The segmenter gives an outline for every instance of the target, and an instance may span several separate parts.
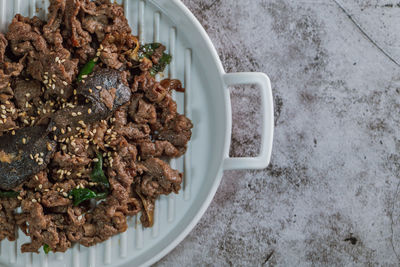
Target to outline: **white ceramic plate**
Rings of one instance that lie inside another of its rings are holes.
[[[126,0],[117,2],[123,2],[126,16],[135,34],[140,36],[142,43],[157,41],[164,43],[174,58],[166,73],[170,77],[182,80],[186,89],[186,94],[176,94],[179,112],[186,114],[194,122],[193,137],[186,154],[183,158],[171,161],[171,165],[185,172],[183,188],[179,194],[161,197],[156,204],[155,223],[153,228],[143,229],[139,222],[139,215],[129,220],[129,228],[127,232],[113,237],[107,241],[94,247],[88,248],[76,245],[65,253],[33,254],[29,253],[21,254],[19,246],[29,240],[20,230],[17,242],[1,241],[0,246],[0,265],[9,266],[29,266],[36,267],[57,266],[61,267],[112,266],[146,266],[155,262],[172,250],[189,233],[199,220],[209,205],[220,183],[223,170],[234,169],[257,169],[266,167],[270,159],[273,135],[273,105],[271,88],[269,78],[263,73],[246,73],[226,74],[215,50],[205,31],[189,10],[178,0]],[[261,89],[263,112],[261,150],[260,156],[255,158],[229,158],[232,119],[230,98],[228,85],[255,84]],[[20,13],[26,16],[37,16],[45,18],[49,0],[0,0],[0,31],[5,32],[14,15]]]

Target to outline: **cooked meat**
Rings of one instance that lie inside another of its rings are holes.
[[[33,81],[17,80],[14,89],[14,95],[16,104],[18,108],[23,109],[25,108],[27,101],[28,103],[32,100],[41,96],[41,86],[40,82],[36,81]]]
[[[182,84],[178,80],[166,79],[161,82],[156,81],[155,74],[163,71],[171,57],[165,53],[166,47],[160,44],[140,45],[137,37],[132,35],[121,6],[108,0],[50,0],[48,21],[16,15],[12,21],[6,34],[0,34],[0,239],[15,240],[18,228],[30,238],[30,242],[21,246],[21,252],[38,252],[45,244],[52,252],[64,252],[75,243],[91,246],[127,230],[127,217],[142,212],[141,220],[144,227],[152,227],[156,199],[162,194],[178,193],[182,182],[182,173],[169,167],[167,160],[184,154],[191,135],[192,124],[189,119],[178,113],[176,103],[172,97],[172,90],[183,92]],[[22,212],[15,212],[20,207]]]
[[[8,42],[6,38],[5,38],[3,34],[0,33],[0,62],[4,62],[5,58],[5,51],[8,44]]]
[[[177,115],[173,120],[168,123],[166,127],[161,130],[157,135],[157,139],[169,141],[170,143],[179,148],[185,149],[186,145],[191,137],[191,130],[193,126],[192,122],[189,119],[182,115]]]
[[[186,89],[182,88],[182,84],[180,80],[174,79],[165,79],[159,83],[168,91],[174,90],[178,92],[184,92],[185,90]]]

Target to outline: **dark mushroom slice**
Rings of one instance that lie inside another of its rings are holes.
[[[52,119],[49,125],[49,131],[51,131],[59,138],[63,138],[75,134],[82,125],[83,123],[86,125],[105,119],[110,116],[116,109],[130,100],[131,92],[123,77],[122,72],[110,69],[100,69],[94,72],[90,77],[86,78],[85,82],[80,82],[77,91],[78,96],[82,96],[89,101],[89,103],[71,108],[70,107],[57,111],[52,117]]]
[[[55,150],[56,143],[47,137],[46,127],[37,126],[20,129],[15,131],[15,136],[11,132],[0,137],[0,188],[4,190],[11,190],[29,179],[35,174],[46,168]]]
[[[73,108],[65,108],[58,111],[54,113],[48,126],[48,130],[55,134],[59,140],[65,137],[71,136],[76,134],[83,126],[88,125],[95,122],[105,118],[104,113],[93,113],[91,105],[87,105],[77,106]]]
[[[125,78],[123,72],[112,69],[99,69],[91,74],[84,82],[80,82],[77,89],[77,94],[83,96],[90,101],[92,109],[95,114],[100,114],[105,117],[109,116],[114,111],[129,101],[131,96],[131,91]]]

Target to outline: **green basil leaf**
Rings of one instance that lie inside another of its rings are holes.
[[[44,244],[43,247],[44,252],[47,254],[51,251],[51,249],[49,245],[48,244]]]
[[[85,188],[78,188],[80,189],[75,188],[70,191],[69,196],[72,196],[73,198],[73,203],[76,207],[77,206],[81,203],[86,200],[92,199],[97,197],[97,194],[93,191],[89,189]]]
[[[84,201],[91,199],[104,199],[108,196],[108,192],[105,192],[97,193],[87,188],[78,188],[80,189],[75,188],[70,191],[69,196],[72,196],[73,198],[73,203],[76,207],[77,206]]]
[[[92,73],[94,68],[97,63],[92,59],[93,60],[88,61],[82,68],[79,74],[77,79],[78,81],[82,81],[82,76],[91,74]]]
[[[149,58],[150,59],[153,54],[154,54],[156,49],[160,47],[162,45],[159,43],[148,43],[150,44],[146,44],[140,47],[138,54],[138,58],[141,59],[142,59],[145,57]]]
[[[172,56],[166,53],[163,53],[163,55],[159,61],[159,63],[153,66],[150,70],[150,74],[153,76],[154,76],[158,73],[163,72],[166,67],[166,66],[170,64],[172,59]]]
[[[109,182],[103,170],[103,157],[101,153],[97,153],[97,157],[98,161],[94,163],[93,169],[91,175],[91,180],[98,183],[102,185],[106,188],[109,188],[110,186]]]
[[[16,198],[19,194],[19,192],[11,191],[0,191],[0,198]]]

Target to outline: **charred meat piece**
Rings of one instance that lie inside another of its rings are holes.
[[[30,178],[33,175],[46,168],[47,165],[55,150],[56,144],[46,136],[46,128],[37,126],[35,127],[24,128],[16,131],[15,135],[7,134],[0,137],[0,189],[9,190],[14,188]]]

